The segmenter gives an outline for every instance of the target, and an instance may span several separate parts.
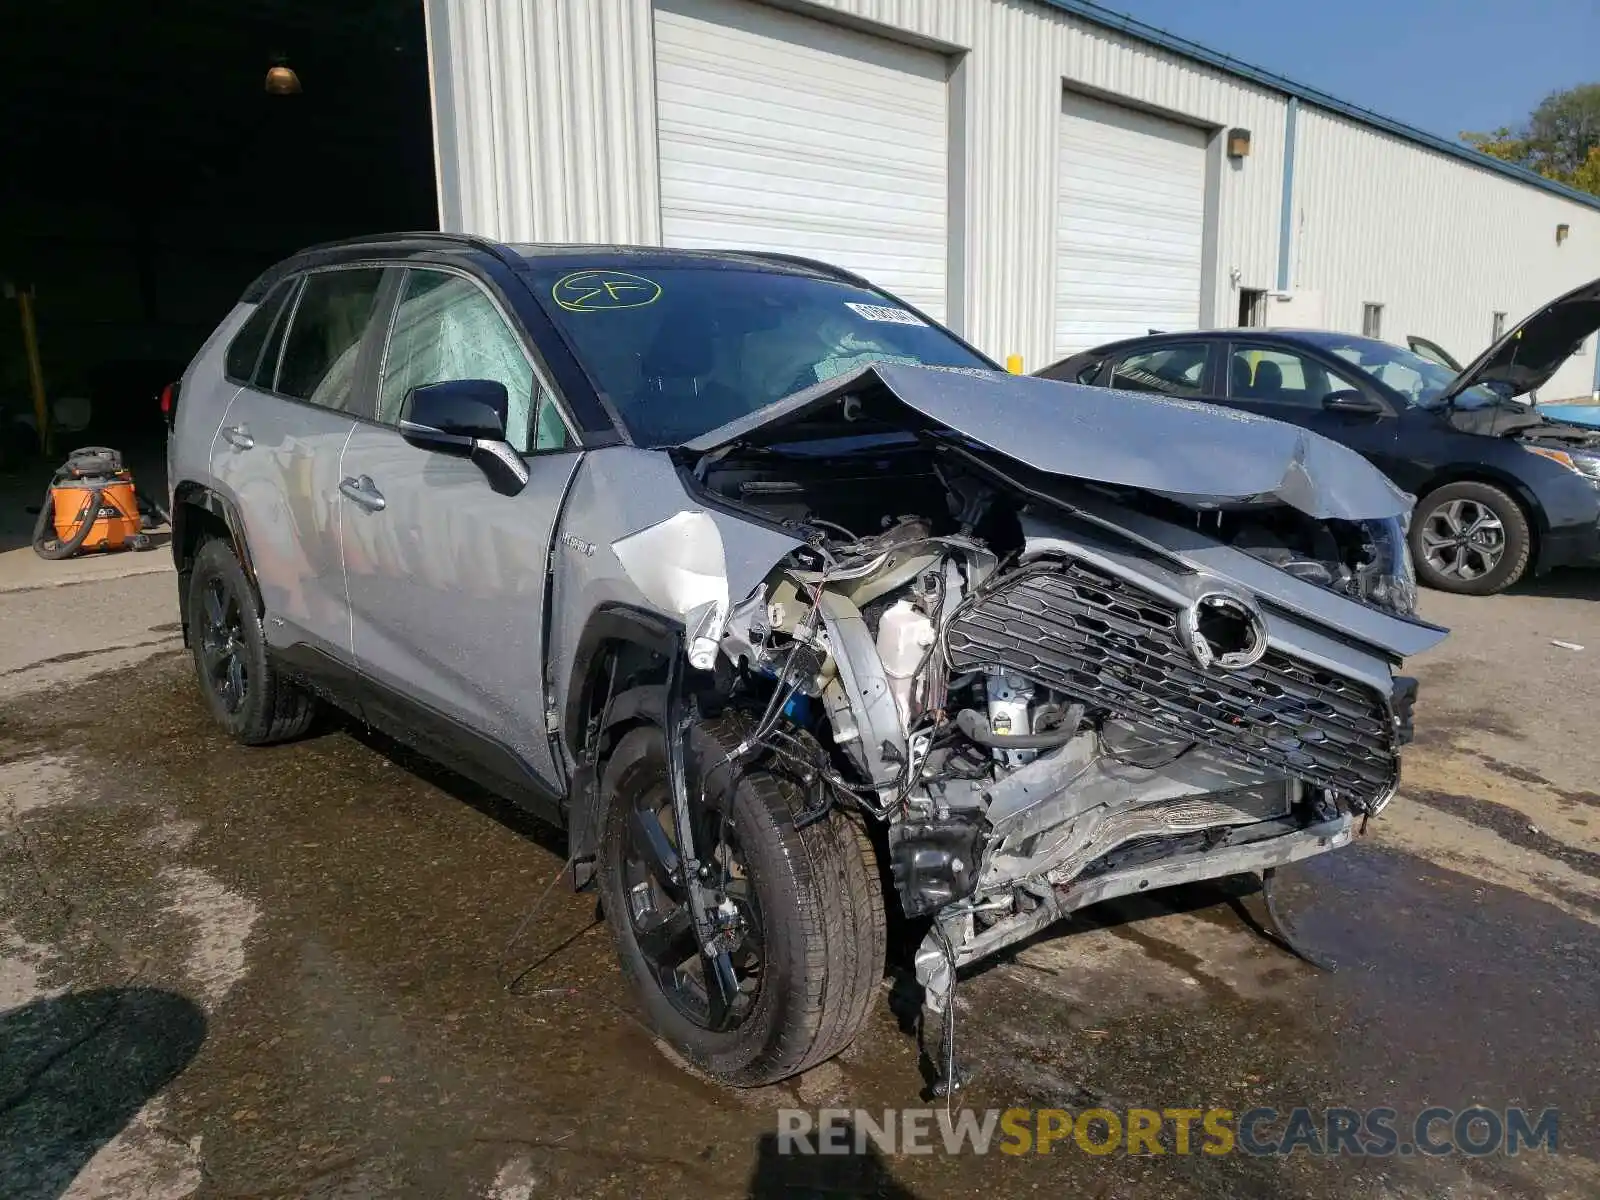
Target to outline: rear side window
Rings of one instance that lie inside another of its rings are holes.
[[[307,275],[287,334],[275,388],[279,393],[337,411],[349,411],[354,397],[357,359],[362,338],[374,309],[383,274],[382,268],[354,268],[317,272]]]
[[[282,280],[272,289],[238,331],[229,345],[225,357],[225,374],[228,379],[241,384],[253,382],[264,344],[274,321],[292,289],[293,280]]]

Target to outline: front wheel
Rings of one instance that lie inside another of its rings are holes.
[[[886,946],[885,913],[871,844],[855,818],[841,814],[797,831],[792,815],[804,808],[798,789],[787,778],[753,766],[736,775],[727,765],[728,754],[740,741],[744,726],[737,717],[698,721],[691,729],[685,754],[695,845],[725,902],[726,951],[712,959],[698,946],[678,861],[663,731],[650,724],[627,732],[608,761],[602,785],[608,812],[600,854],[599,886],[623,973],[635,990],[651,1026],[681,1054],[711,1075],[740,1087],[770,1083],[810,1068],[844,1049],[862,1026],[882,976]]]
[[[1512,586],[1524,575],[1530,559],[1532,540],[1526,515],[1514,497],[1495,485],[1474,481],[1465,481],[1446,485],[1426,495],[1416,505],[1410,532],[1411,549],[1419,581],[1432,588],[1460,594],[1492,595]]]

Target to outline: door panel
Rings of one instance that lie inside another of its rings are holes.
[[[580,456],[570,449],[567,426],[548,388],[541,384],[506,315],[477,282],[459,273],[414,266],[401,278],[370,408],[378,420],[360,422],[342,456],[343,552],[352,616],[352,648],[360,669],[384,689],[411,700],[410,711],[390,714],[402,735],[427,743],[431,753],[474,775],[522,786],[529,768],[548,785],[558,779],[545,730],[543,699],[543,620],[550,542],[558,510]],[[530,483],[515,497],[495,493],[481,469],[464,456],[413,447],[396,430],[412,388],[455,379],[495,380],[507,388],[507,437],[517,451],[529,454]]]
[[[1370,397],[1377,394],[1363,383],[1361,373],[1353,367],[1340,368],[1312,354],[1304,354],[1280,345],[1259,345],[1238,341],[1232,343],[1223,370],[1229,405],[1307,428],[1355,450],[1388,474],[1396,464],[1397,420],[1391,415],[1371,415],[1329,411],[1322,406],[1325,396],[1342,391],[1356,391]]]
[[[340,455],[356,421],[347,415],[296,403],[250,388],[241,389],[230,405],[212,446],[212,473],[241,516],[266,615],[268,644],[279,647],[302,641],[349,659],[349,610],[345,597],[339,530],[342,511],[338,489]]]
[[[362,367],[377,333],[371,322],[384,277],[382,268],[356,267],[311,272],[304,275],[260,351],[250,383],[237,393],[211,446],[213,473],[240,511],[264,607],[268,644],[278,649],[301,642],[345,662],[350,662],[350,617],[341,558],[340,524],[345,510],[339,492],[341,454],[356,422],[349,409],[362,393]]]
[[[363,422],[350,438],[343,457],[343,477],[369,480],[383,506],[343,499],[343,545],[352,614],[352,644],[359,666],[374,680],[511,749],[548,782],[557,777],[544,730],[542,632],[550,538],[559,505],[580,456],[574,451],[530,458],[530,483],[517,497],[493,493],[481,470],[465,459],[413,447],[392,429]]]

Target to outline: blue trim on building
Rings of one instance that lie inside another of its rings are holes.
[[[1126,34],[1164,50],[1246,80],[1400,138],[1600,211],[1600,196],[1583,192],[1412,126],[1339,99],[1327,93],[1296,82],[1086,0],[1041,0],[1041,3],[1101,27]]]
[[[1294,177],[1297,125],[1299,100],[1291,95],[1287,101],[1286,113],[1277,273],[1277,288],[1280,292],[1289,291],[1290,285],[1292,236],[1294,201]]]

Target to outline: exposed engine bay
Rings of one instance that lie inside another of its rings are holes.
[[[957,967],[1016,941],[1076,908],[1126,892],[1270,868],[1341,846],[1391,799],[1399,779],[1398,749],[1409,737],[1415,683],[1391,672],[1403,656],[1432,644],[1444,632],[1417,621],[1403,517],[1356,520],[1314,517],[1274,496],[1225,497],[1173,494],[1051,475],[966,440],[902,434],[841,444],[833,426],[793,430],[786,445],[734,443],[680,461],[706,497],[723,510],[784,529],[802,543],[746,598],[691,624],[701,668],[716,666],[721,690],[761,713],[741,752],[778,759],[807,787],[809,820],[848,804],[882,824],[895,888],[906,915],[934,917],[917,970],[936,1011],[946,1001]]]

